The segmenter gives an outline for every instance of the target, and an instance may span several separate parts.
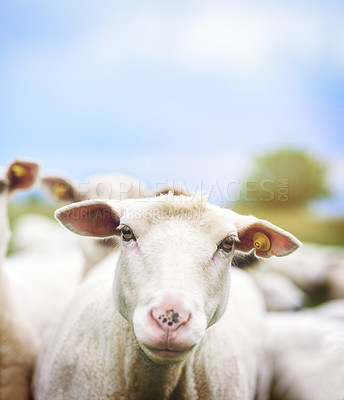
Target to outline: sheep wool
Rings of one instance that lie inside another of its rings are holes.
[[[112,264],[94,268],[91,274],[78,289],[57,326],[40,352],[34,383],[36,400],[117,399],[211,399],[254,400],[264,345],[264,300],[248,273],[229,267],[235,250],[248,251],[254,249],[253,236],[255,232],[262,232],[269,238],[274,254],[281,256],[293,251],[301,244],[292,235],[265,221],[240,215],[210,204],[201,195],[193,197],[169,194],[146,199],[127,200],[120,202],[97,200],[84,201],[63,207],[56,212],[57,219],[70,230],[83,236],[102,237],[122,236]],[[263,257],[271,257],[271,251],[254,250]]]

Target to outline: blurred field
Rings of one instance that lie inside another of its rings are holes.
[[[33,195],[21,199],[12,201],[9,205],[8,212],[10,226],[12,233],[17,219],[24,215],[31,214],[36,214],[45,216],[54,219],[54,211],[56,207],[51,203],[46,201],[39,196]],[[8,248],[7,254],[9,255],[13,252],[13,248],[12,241],[10,241]]]
[[[257,217],[265,219],[290,232],[303,242],[310,242],[327,245],[335,245],[344,246],[344,217],[332,218],[323,218],[319,217],[307,209],[301,207],[297,208],[290,207],[285,209],[270,207],[263,205],[246,205],[243,203],[230,207],[235,211],[244,214],[251,214]]]

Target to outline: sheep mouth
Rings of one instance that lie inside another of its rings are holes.
[[[158,364],[175,364],[186,360],[190,355],[192,351],[195,346],[193,346],[183,349],[177,349],[161,348],[157,349],[146,346],[141,342],[140,345],[145,354],[154,362]]]

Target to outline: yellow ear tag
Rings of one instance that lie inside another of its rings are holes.
[[[60,198],[64,196],[67,191],[64,184],[58,184],[54,185],[53,191],[56,198]]]
[[[14,165],[13,165],[11,169],[12,169],[14,175],[19,178],[25,176],[27,173],[27,169],[20,165],[16,165],[18,164]]]
[[[270,250],[271,244],[269,239],[265,234],[260,232],[256,232],[253,236],[253,243],[255,248],[261,251],[266,252]]]

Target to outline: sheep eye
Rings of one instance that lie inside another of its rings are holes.
[[[218,249],[220,249],[228,253],[232,250],[233,244],[233,240],[230,238],[224,238],[226,239],[222,240],[218,246]]]
[[[134,235],[132,230],[128,226],[124,226],[122,229],[122,236],[123,240],[128,241],[132,240],[136,240],[135,236]]]

